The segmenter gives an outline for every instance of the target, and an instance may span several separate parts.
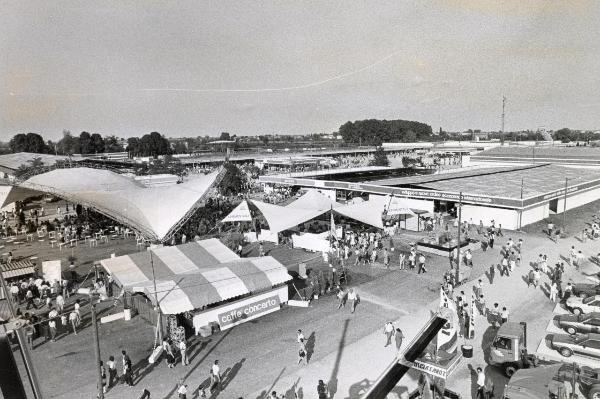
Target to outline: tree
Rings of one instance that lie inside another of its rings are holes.
[[[123,151],[123,147],[121,145],[119,140],[116,136],[112,135],[111,135],[104,138],[104,147],[105,145],[104,151],[108,153],[116,152],[120,152]]]
[[[90,142],[90,149],[92,153],[103,153],[105,150],[105,145],[104,140],[100,134],[96,133],[95,133],[91,135]]]
[[[431,126],[420,122],[401,120],[378,120],[372,119],[352,122],[347,122],[339,128],[339,133],[346,143],[359,143],[363,145],[380,145],[384,142],[412,142],[420,140],[431,140],[432,132]]]
[[[64,129],[63,133],[63,137],[57,144],[57,152],[63,155],[71,155],[77,153],[81,153],[79,143],[79,138],[71,135],[70,131]]]
[[[84,131],[80,133],[79,140],[80,153],[83,154],[90,154],[94,152],[91,149],[91,137],[90,133]]]
[[[36,133],[29,133],[25,134],[21,133],[16,135],[10,140],[9,145],[10,151],[13,153],[21,152],[42,153],[48,153],[49,150],[42,136]]]
[[[570,129],[566,128],[561,128],[563,129],[558,130],[552,135],[554,140],[560,141],[563,143],[568,143],[572,140],[574,135],[572,131]]]
[[[131,137],[127,139],[127,145],[126,150],[129,154],[129,157],[133,157],[139,155],[141,151],[141,141],[139,138],[135,137]]]
[[[226,171],[225,175],[219,185],[219,189],[222,194],[227,195],[232,194],[234,195],[244,191],[244,176],[239,168],[235,165],[227,162],[224,166]]]
[[[387,156],[382,146],[379,147],[377,147],[374,153],[374,156],[372,160],[370,160],[369,165],[372,166],[389,166],[389,161]]]
[[[230,133],[226,132],[221,132],[219,139],[220,140],[224,140],[229,141],[231,140]]]

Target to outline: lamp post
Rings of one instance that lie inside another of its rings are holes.
[[[154,291],[154,295],[156,304],[156,308],[158,320],[157,327],[158,342],[161,343],[162,341],[162,316],[159,302],[157,294],[157,289],[155,275],[153,260],[152,252],[150,249],[150,257],[152,272]]]
[[[99,341],[98,327],[97,320],[96,307],[93,301],[93,296],[90,292],[91,311],[91,315],[93,331],[96,364],[97,366],[98,380],[97,384],[98,392],[97,397],[100,399],[104,399],[104,395],[102,383],[102,372],[100,364],[101,360]]]
[[[462,200],[462,190],[459,194],[458,217],[458,223],[457,246],[457,256],[456,279],[457,286],[460,282],[460,272],[461,256],[460,251],[461,247],[460,244],[461,230]]]
[[[562,226],[563,234],[566,234],[566,213],[567,209],[566,205],[567,199],[568,181],[569,179],[567,176],[565,179],[565,186],[564,195],[563,206],[564,204],[563,211]]]

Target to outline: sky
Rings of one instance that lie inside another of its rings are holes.
[[[168,137],[216,135],[224,131],[240,135],[271,134],[303,134],[336,131],[344,122],[370,118],[414,120],[430,124],[434,130],[501,129],[502,97],[506,96],[506,130],[547,128],[600,129],[600,1],[497,0],[365,1],[242,1],[174,1],[154,0],[56,1],[0,0],[0,141],[21,132],[38,132],[48,139],[58,139],[65,128],[76,134],[83,130],[126,137],[157,131]]]

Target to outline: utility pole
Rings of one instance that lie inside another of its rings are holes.
[[[21,328],[15,328],[14,332],[17,337],[23,362],[25,366],[29,380],[35,399],[42,399],[41,388],[40,390],[39,384],[31,358],[25,337]],[[14,306],[12,302],[12,296],[7,286],[1,271],[0,272],[0,288],[4,291],[9,308],[13,319],[17,319]],[[20,382],[20,383],[22,387],[22,382]]]
[[[565,234],[566,234],[566,219],[567,203],[566,205],[567,199],[568,182],[569,178],[567,176],[565,179],[565,188],[563,204],[564,205],[563,210],[563,223],[562,233]]]
[[[96,309],[95,304],[92,302],[94,301],[92,292],[90,292],[90,297],[91,313],[92,323],[94,342],[95,352],[96,364],[98,375],[97,374],[98,379],[97,383],[98,393],[97,397],[100,399],[104,399],[104,395],[102,383],[102,370],[100,364],[101,360],[98,329]]]
[[[524,183],[524,179],[522,176],[521,180],[520,195],[521,203],[521,207],[519,215],[519,220],[518,229],[519,231],[522,227],[522,223],[523,205],[523,197]]]
[[[162,341],[162,329],[163,331],[162,322],[162,315],[157,294],[157,290],[153,260],[152,252],[150,249],[150,257],[152,272],[154,291],[155,303],[158,320],[157,327],[158,343],[160,344]]]
[[[461,254],[460,252],[461,248],[460,243],[461,231],[461,221],[462,209],[461,211],[462,205],[462,190],[459,194],[458,216],[458,220],[457,253],[457,257],[456,280],[457,286],[460,282],[460,274]]]
[[[507,97],[503,96],[502,101],[502,106],[501,125],[501,130],[502,136],[504,136],[505,130],[505,112],[506,98]]]

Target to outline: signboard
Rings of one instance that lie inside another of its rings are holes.
[[[279,295],[276,294],[271,296],[245,304],[218,314],[218,322],[222,330],[228,328],[252,318],[254,318],[279,309],[280,307],[280,302]]]
[[[42,271],[44,280],[52,284],[55,281],[62,282],[62,277],[61,260],[57,260],[53,261],[42,261]]]
[[[447,375],[447,371],[445,368],[429,363],[416,360],[415,359],[411,367],[418,370],[439,378],[446,379]]]
[[[248,221],[252,221],[252,219],[247,201],[244,200],[228,215],[221,222],[229,222]]]

